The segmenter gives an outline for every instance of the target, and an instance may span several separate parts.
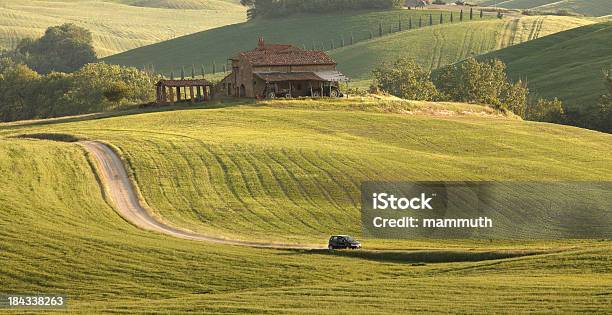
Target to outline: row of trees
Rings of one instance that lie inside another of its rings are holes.
[[[0,63],[0,121],[11,121],[38,118],[56,117],[111,110],[132,104],[139,104],[152,101],[155,96],[152,87],[156,79],[147,73],[137,69],[102,63],[96,63],[88,64],[75,72],[71,73],[54,72],[44,75],[39,74],[23,64],[18,64],[8,58],[1,58]]]
[[[528,119],[553,122],[563,116],[563,109],[560,101],[540,99],[535,101],[530,99],[528,87],[522,81],[510,82],[507,77],[505,64],[499,60],[478,61],[472,57],[462,63],[448,67],[432,78],[431,73],[418,65],[413,59],[401,58],[391,64],[384,64],[373,71],[374,79],[374,88],[382,90],[402,98],[417,100],[442,101],[452,101],[483,104],[487,104],[500,110],[509,111]]]
[[[87,30],[71,24],[65,24],[60,26],[50,27],[40,39],[25,39],[20,42],[15,50],[0,53],[0,121],[11,121],[36,118],[45,118],[110,110],[131,104],[140,104],[154,99],[152,85],[157,78],[148,72],[126,67],[96,63],[96,57],[92,44],[91,34]]]
[[[338,12],[342,11],[351,10],[382,9],[389,9],[399,7],[403,4],[403,0],[241,0],[241,4],[249,7],[247,13],[249,20],[258,17],[279,17],[286,16],[298,13],[317,13],[334,11]]]

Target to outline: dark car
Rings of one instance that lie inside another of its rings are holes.
[[[357,249],[361,248],[361,243],[350,236],[344,235],[334,235],[336,236],[331,236],[328,243],[328,249],[332,250],[335,249]]]

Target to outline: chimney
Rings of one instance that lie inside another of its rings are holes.
[[[260,36],[258,39],[258,48],[260,49],[264,49],[265,47],[265,43],[264,38]]]

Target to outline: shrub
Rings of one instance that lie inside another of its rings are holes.
[[[418,100],[435,100],[438,96],[438,92],[430,78],[430,72],[423,69],[412,59],[405,58],[401,58],[391,64],[384,63],[373,71],[374,81],[375,87],[396,96],[407,99]]]

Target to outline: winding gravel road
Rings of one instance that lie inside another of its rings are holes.
[[[123,162],[113,149],[103,143],[95,141],[82,141],[78,143],[83,146],[92,156],[96,165],[98,174],[103,184],[107,196],[112,202],[117,212],[126,220],[137,227],[146,230],[158,232],[180,238],[222,244],[263,248],[286,249],[325,249],[326,247],[295,244],[263,243],[229,239],[206,235],[175,227],[160,221],[149,213],[146,209],[148,208],[138,197],[128,176]]]

